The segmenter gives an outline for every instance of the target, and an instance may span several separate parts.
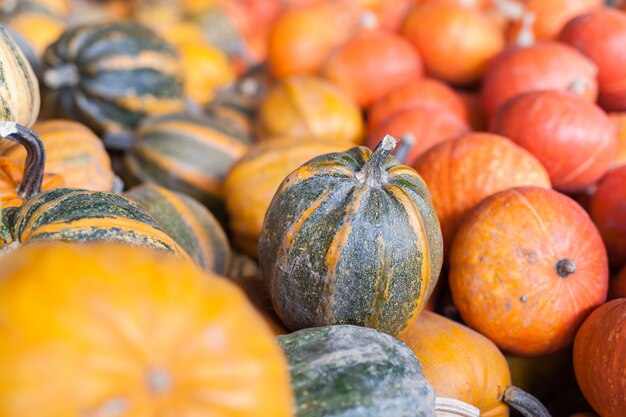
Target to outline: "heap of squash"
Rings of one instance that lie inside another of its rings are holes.
[[[0,2],[0,386],[0,417],[41,417],[210,417],[500,417],[517,414],[527,417],[624,417],[626,410],[626,13],[626,6],[592,0],[21,0]]]

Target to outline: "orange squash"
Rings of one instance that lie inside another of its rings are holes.
[[[434,77],[453,84],[464,85],[470,84],[478,80],[483,75],[488,61],[502,50],[504,46],[504,37],[500,28],[491,20],[477,11],[453,5],[426,4],[416,7],[409,15],[404,25],[402,32],[417,49],[423,59],[428,74]]]
[[[0,208],[15,207],[19,207],[29,198],[18,191],[23,182],[30,182],[30,179],[24,177],[24,166],[20,165],[5,157],[0,157]],[[61,176],[52,174],[44,174],[41,186],[41,191],[45,191],[63,187],[67,184]]]
[[[625,373],[626,355],[626,298],[622,298],[607,302],[596,309],[585,321],[578,332],[574,344],[574,368],[577,380],[584,396],[598,414],[603,417],[622,417],[626,408],[626,377]]]
[[[262,101],[259,109],[258,122],[261,138],[283,137],[290,137],[296,140],[305,139],[327,140],[341,143],[360,144],[363,134],[363,119],[359,108],[351,98],[327,80],[317,76],[294,76],[287,78],[274,87]]]
[[[548,173],[538,160],[529,152],[504,137],[487,133],[471,133],[457,140],[448,141],[432,148],[420,157],[414,166],[428,186],[439,218],[444,240],[445,254],[449,250],[459,225],[468,212],[480,203],[483,199],[503,190],[519,186],[530,185],[547,188],[551,186]]]
[[[570,346],[579,327],[592,310],[606,300],[608,284],[608,265],[606,253],[600,235],[585,211],[571,199],[555,191],[534,187],[520,187],[507,190],[488,198],[467,216],[457,232],[450,257],[450,286],[454,302],[465,322],[488,337],[504,350],[523,355],[534,356],[549,354]]]
[[[322,73],[329,79],[345,91],[362,107],[366,107],[415,78],[423,76],[423,66],[421,58],[411,43],[399,35],[394,33],[379,29],[365,29],[337,49],[330,57],[322,69]]]
[[[165,415],[250,417],[292,417],[293,402],[286,360],[268,328],[239,289],[217,275],[202,272],[192,263],[146,249],[111,245],[48,244],[25,247],[3,258],[0,270],[0,376],[0,409],[2,415],[54,417],[74,415],[99,416],[120,414],[131,416]],[[32,378],[41,372],[47,378]],[[50,401],[53,397],[64,401]]]
[[[609,292],[608,297],[609,299],[626,298],[626,266],[620,270],[620,272],[609,282]]]
[[[400,339],[410,347],[420,360],[426,377],[435,389],[438,397],[448,397],[468,403],[479,408],[481,417],[508,417],[509,413],[507,405],[503,401],[504,391],[512,382],[507,362],[496,346],[487,338],[461,324],[429,311],[423,311],[418,318],[405,332]]]

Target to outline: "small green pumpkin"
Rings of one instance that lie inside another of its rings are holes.
[[[44,109],[53,116],[81,121],[98,132],[115,133],[132,129],[146,116],[183,110],[181,70],[178,56],[174,48],[149,29],[136,23],[125,22],[78,26],[66,30],[60,38],[46,49],[43,59]]]
[[[425,377],[419,360],[408,347],[398,340],[388,335],[368,328],[346,325],[337,325],[317,328],[311,328],[278,337],[278,341],[288,359],[293,389],[296,399],[296,417],[435,417],[435,391]]]
[[[136,132],[135,142],[126,155],[125,162],[132,180],[153,183],[178,191],[193,197],[205,205],[219,218],[223,217],[223,183],[231,165],[245,153],[251,143],[251,139],[245,127],[232,123],[232,119],[227,119],[211,116],[196,116],[181,114],[170,114],[146,120]]]
[[[193,260],[202,268],[225,276],[229,270],[231,253],[227,237],[221,226],[209,210],[192,198],[153,184],[143,184],[128,191],[125,196],[141,205],[178,244],[183,247]]]
[[[287,327],[292,330],[334,324],[353,324],[370,327],[395,335],[400,334],[417,316],[430,296],[441,270],[443,250],[441,232],[428,189],[419,175],[411,168],[400,164],[390,155],[397,141],[387,135],[373,153],[366,147],[356,147],[342,153],[333,153],[315,158],[297,169],[283,181],[267,211],[259,243],[259,257],[262,273],[268,279],[274,308]]]

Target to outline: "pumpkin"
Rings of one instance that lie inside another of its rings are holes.
[[[464,121],[469,121],[468,112],[463,102],[457,93],[445,84],[437,80],[429,78],[422,78],[413,80],[399,88],[395,89],[390,93],[370,106],[367,113],[368,119],[368,129],[372,131],[387,119],[392,116],[402,111],[409,110],[415,108],[426,108],[439,111],[449,112],[454,114]]]
[[[415,171],[388,157],[396,144],[394,137],[386,136],[373,152],[364,147],[355,147],[345,152],[322,155],[308,162],[293,172],[283,181],[267,211],[259,243],[259,259],[262,273],[269,283],[273,306],[282,321],[290,330],[333,324],[355,324],[374,328],[397,336],[415,319],[432,293],[442,266],[442,241],[440,228],[426,185]]]
[[[574,369],[578,383],[586,399],[601,417],[621,417],[626,407],[626,378],[624,374],[624,364],[626,364],[626,312],[626,297],[607,302],[599,307],[585,320],[577,334],[574,343]]]
[[[614,159],[613,165],[614,167],[626,164],[626,112],[614,112],[608,114],[610,120],[612,121],[615,131],[617,142],[618,151]]]
[[[362,140],[363,132],[363,122],[361,112],[359,108],[352,99],[330,82],[318,77],[305,76],[291,76],[273,87],[262,101],[259,109],[258,122],[262,137],[290,137],[296,139],[318,139],[357,144]]]
[[[0,112],[0,120],[15,122],[30,128],[35,122],[39,114],[40,98],[38,81],[30,65],[24,55],[4,27],[0,26],[0,60],[3,64],[0,68],[0,99],[1,103]],[[6,133],[0,132],[3,137]]]
[[[359,106],[366,107],[412,80],[423,75],[423,65],[419,54],[409,42],[398,34],[380,29],[365,29],[359,33],[335,50],[323,67],[322,72],[327,78],[337,85],[352,97]]]
[[[518,187],[498,193],[486,199],[467,216],[459,228],[452,246],[449,279],[453,300],[465,322],[489,338],[502,349],[525,356],[538,356],[555,352],[570,346],[577,330],[589,313],[606,300],[608,283],[608,266],[606,254],[600,235],[585,211],[570,198],[552,190],[535,187]]]
[[[109,156],[106,152],[100,139],[87,127],[79,123],[68,120],[47,120],[38,123],[33,127],[34,131],[40,138],[45,147],[46,157],[44,172],[62,176],[66,185],[72,188],[82,188],[97,191],[111,191],[116,177],[112,170]],[[20,164],[25,164],[27,154],[23,147],[16,144],[11,144],[3,147],[0,152],[2,156]]]
[[[272,200],[282,181],[293,171],[309,160],[320,155],[335,152],[343,151],[349,148],[347,144],[324,142],[310,140],[302,141],[295,141],[289,138],[283,138],[261,143],[254,146],[240,159],[233,165],[224,183],[225,203],[229,219],[229,224],[234,245],[245,253],[256,258],[258,254],[258,242],[261,232],[265,215]]]
[[[609,299],[626,298],[626,267],[623,267],[617,275],[617,276],[612,279],[609,284],[609,292],[608,297]]]
[[[266,282],[262,276],[258,274],[244,277],[240,277],[236,279],[232,279],[246,294],[251,302],[264,319],[274,335],[282,335],[290,332],[285,328],[276,314],[272,306],[269,293]]]
[[[429,149],[440,143],[463,136],[471,130],[467,122],[461,119],[455,114],[432,108],[416,107],[407,110],[397,112],[380,124],[368,134],[366,145],[372,148],[376,145],[377,138],[387,134],[403,138],[409,141],[410,145],[404,155],[400,155],[400,147],[396,154],[402,163],[409,165],[413,165],[416,159]]]
[[[571,47],[562,43],[551,41],[544,41],[528,47],[514,46],[508,48],[491,61],[485,74],[482,86],[482,105],[489,120],[499,107],[511,98],[524,93],[541,90],[549,90],[574,91],[593,103],[597,96],[597,69],[593,62]]]
[[[409,326],[406,332],[401,338],[420,360],[426,377],[433,386],[438,396],[453,398],[470,404],[479,408],[481,417],[508,417],[508,407],[503,401],[505,389],[512,384],[507,363],[503,355],[489,339],[461,324],[429,311],[423,311],[415,322]]]
[[[175,49],[149,29],[136,23],[125,22],[78,26],[67,30],[58,40],[47,48],[43,58],[44,108],[53,116],[81,121],[97,132],[116,133],[132,129],[146,116],[182,110],[183,106],[179,59]]]
[[[190,417],[212,415],[275,417],[292,417],[293,401],[286,360],[267,327],[239,289],[219,276],[201,271],[192,262],[173,258],[144,248],[132,248],[116,245],[76,245],[48,244],[25,248],[3,259],[0,275],[0,314],[3,318],[0,328],[0,408],[3,415],[52,417],[75,415],[170,415],[180,413]],[[49,378],[31,378],[41,371]],[[50,398],[64,398],[52,403]]]
[[[397,0],[393,1],[383,0],[359,0],[367,10],[373,13],[378,23],[378,27],[390,31],[398,32],[402,24],[411,8],[414,6],[415,0]]]
[[[218,217],[223,216],[223,182],[232,164],[246,152],[251,140],[243,126],[230,124],[230,119],[208,116],[194,116],[182,114],[171,114],[145,120],[135,134],[135,142],[125,157],[126,165],[132,177],[141,182],[150,182],[189,195],[204,204]]]
[[[488,61],[502,50],[504,46],[504,39],[503,34],[499,27],[481,12],[453,5],[418,5],[409,15],[402,30],[403,35],[416,47],[423,60],[428,74],[433,77],[449,83],[460,85],[468,85],[482,77]]]
[[[419,361],[407,346],[390,336],[372,329],[347,325],[337,325],[317,328],[309,328],[290,334],[278,337],[279,343],[287,356],[296,403],[296,417],[309,417],[326,416],[330,417],[349,416],[359,417],[380,416],[411,417],[434,417],[435,393],[425,376]]]
[[[555,189],[571,192],[581,191],[601,178],[611,166],[617,150],[617,145],[612,124],[606,114],[593,103],[573,93],[556,91],[532,92],[515,97],[499,108],[491,121],[490,131],[507,137],[532,153],[545,166]]]
[[[24,176],[24,166],[20,165],[5,157],[0,157],[0,207],[4,208],[11,207],[20,207],[24,202],[25,198],[18,191],[22,184],[28,184],[29,178]],[[64,178],[58,175],[51,174],[43,175],[41,186],[43,191],[64,187],[65,183]],[[28,188],[28,185],[23,186]]]
[[[29,243],[51,241],[74,242],[112,242],[134,246],[143,246],[175,254],[180,257],[187,258],[187,254],[156,222],[145,210],[135,203],[117,194],[76,189],[62,188],[37,194],[28,200],[20,208],[6,208],[2,210],[2,221],[7,233],[0,242],[0,250]]]
[[[608,255],[612,265],[620,269],[626,262],[626,166],[621,166],[610,171],[600,182],[595,192],[591,198],[589,212],[603,239],[607,249]]]
[[[533,33],[533,37],[538,40],[545,40],[556,39],[563,28],[570,19],[593,10],[603,7],[603,0],[525,0],[523,5],[525,13],[529,13],[533,15],[532,23],[530,27]],[[516,39],[522,29],[523,25],[521,18],[512,21],[509,29],[507,35],[510,40]]]
[[[207,209],[194,199],[185,195],[171,191],[153,184],[144,184],[133,188],[123,195],[142,206],[156,221],[190,256],[203,269],[212,271],[221,275],[225,275],[229,268],[230,254],[230,247],[225,233],[214,216]]]
[[[485,198],[503,190],[519,186],[531,185],[547,188],[551,186],[548,174],[539,161],[529,152],[504,137],[487,133],[471,133],[457,140],[445,142],[432,148],[420,157],[414,166],[428,186],[441,226],[444,243],[444,253],[448,253],[459,225],[467,214]]]
[[[593,61],[598,68],[599,102],[602,107],[610,111],[626,110],[626,87],[622,84],[626,83],[626,78],[623,73],[617,69],[626,64],[623,54],[622,46],[626,40],[626,15],[620,11],[607,8],[576,17],[567,24],[560,35],[560,39],[576,48]]]

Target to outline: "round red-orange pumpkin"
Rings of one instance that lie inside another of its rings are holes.
[[[412,80],[423,75],[423,64],[417,51],[406,39],[395,33],[378,29],[365,29],[337,49],[329,58],[322,71],[325,76],[351,96],[360,107],[365,107]]]
[[[471,130],[467,123],[453,113],[427,108],[417,107],[394,114],[369,133],[366,145],[373,149],[380,140],[387,134],[400,138],[410,134],[412,143],[405,156],[401,157],[401,164],[412,165],[418,157],[433,146],[447,140],[458,138]],[[395,149],[397,155],[399,149]]]
[[[445,248],[444,252],[448,253],[458,226],[466,214],[485,198],[509,188],[528,185],[550,188],[551,184],[547,171],[534,156],[505,137],[487,133],[471,133],[459,139],[445,142],[432,148],[420,157],[413,166],[427,183],[440,222]]]
[[[607,302],[596,309],[585,321],[578,332],[574,344],[574,369],[578,383],[586,399],[601,417],[623,417],[626,405],[626,297]]]
[[[508,100],[523,93],[540,90],[573,90],[590,101],[595,101],[597,94],[597,69],[594,63],[582,54],[566,44],[550,41],[544,41],[529,47],[512,46],[508,48],[492,60],[484,76],[482,88],[482,97],[483,107],[488,118],[491,118],[497,109]]]
[[[504,37],[499,27],[488,18],[477,11],[453,5],[444,5],[435,4],[417,6],[409,15],[404,25],[402,33],[418,50],[423,60],[428,74],[449,83],[464,85],[469,84],[479,79],[483,75],[488,61],[494,56],[501,51],[504,46]]]
[[[569,192],[581,191],[601,178],[612,165],[617,149],[614,129],[606,113],[593,103],[573,93],[552,90],[532,92],[515,97],[509,101],[498,110],[491,121],[490,130],[509,138],[535,155],[547,169],[554,188]]]
[[[626,42],[626,14],[621,11],[606,8],[574,18],[566,25],[561,34],[560,39],[576,48],[592,60],[598,66],[599,102],[606,110],[626,110],[626,75],[623,69],[626,64],[626,56],[623,49]]]
[[[605,301],[608,287],[608,264],[605,250],[600,235],[585,211],[570,198],[552,190],[534,187],[520,187],[507,190],[488,198],[467,216],[458,231],[452,247],[449,279],[454,302],[465,322],[488,337],[504,350],[523,355],[536,356],[555,352],[570,346],[579,326],[593,309]]]
[[[455,91],[444,83],[435,79],[429,78],[415,79],[394,90],[384,97],[373,104],[367,111],[369,131],[374,129],[388,118],[399,112],[415,108],[425,108],[453,113],[461,119],[465,121],[469,121],[468,111],[463,101]]]

